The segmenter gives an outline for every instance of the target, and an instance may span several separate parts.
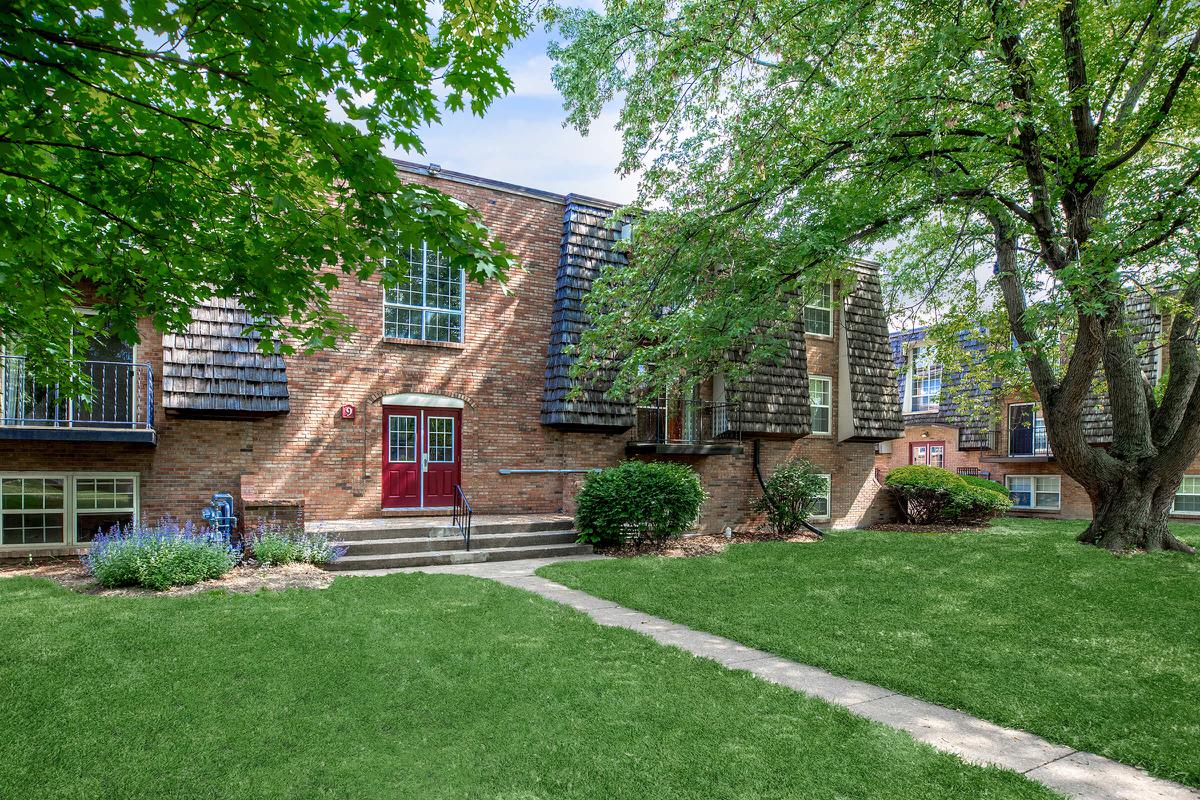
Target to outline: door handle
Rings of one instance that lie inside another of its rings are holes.
[[[428,452],[422,453],[422,472],[427,472],[429,460],[429,456]]]

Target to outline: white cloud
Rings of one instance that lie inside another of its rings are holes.
[[[509,66],[509,73],[514,83],[514,91],[511,96],[527,98],[560,98],[560,94],[551,81],[551,71],[553,63],[547,55],[536,55],[521,63]]]

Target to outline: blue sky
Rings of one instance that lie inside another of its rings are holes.
[[[614,171],[620,155],[620,138],[613,126],[617,110],[611,109],[593,125],[588,138],[562,126],[564,115],[561,97],[550,80],[551,60],[545,55],[549,36],[540,24],[508,53],[504,61],[515,84],[515,91],[495,103],[482,119],[467,113],[447,114],[441,125],[424,130],[422,137],[428,152],[424,155],[389,150],[387,154],[421,163],[430,162],[454,170],[562,193],[574,192],[620,202],[633,200],[637,182],[632,178],[621,179]]]

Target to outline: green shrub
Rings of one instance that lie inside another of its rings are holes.
[[[765,494],[755,501],[754,509],[765,514],[769,525],[776,534],[789,535],[796,533],[813,513],[818,501],[828,496],[829,482],[825,475],[817,473],[812,463],[798,458],[778,468],[767,482]]]
[[[615,467],[608,468],[590,475],[579,492],[575,520],[580,542],[606,546],[618,545],[630,540],[638,544],[646,540],[659,541],[681,534],[696,522],[701,504],[706,498],[698,475],[686,465],[661,462],[626,461]]]
[[[976,476],[967,475],[963,475],[962,478],[968,485],[979,488],[986,489],[999,493],[1005,497],[1009,497],[1009,492],[1006,486],[998,482]]]
[[[936,521],[957,522],[980,522],[1002,513],[1011,506],[1007,491],[994,482],[976,478],[969,482],[963,477],[942,468],[914,465],[891,470],[884,482],[895,498],[904,520],[912,524],[928,524]]]
[[[273,521],[260,523],[256,529],[245,536],[244,545],[247,556],[266,566],[298,562],[316,564],[325,564],[336,560],[344,554],[346,549],[323,534],[308,533],[299,525],[286,526]]]
[[[195,527],[189,522],[182,526],[171,520],[165,519],[155,527],[134,523],[121,528],[117,527],[95,538],[83,562],[97,582],[106,587],[139,585],[156,590],[182,585],[189,585],[224,575],[239,561],[240,553],[232,546],[228,535]]]

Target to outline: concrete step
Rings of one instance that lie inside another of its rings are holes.
[[[432,537],[402,537],[346,541],[347,555],[351,556],[465,550],[465,541],[456,528],[451,535]],[[519,547],[554,544],[570,544],[575,542],[578,534],[573,530],[563,530],[504,533],[480,533],[472,529],[472,549],[491,549],[507,547]]]
[[[347,555],[324,568],[334,571],[385,569],[451,564],[461,564],[539,558],[551,558],[590,554],[594,551],[591,545],[570,543],[537,545],[520,547],[474,548],[474,538],[472,551],[458,550],[446,550],[423,552],[362,555]]]
[[[348,543],[352,542],[409,538],[422,539],[460,537],[458,528],[450,525],[449,521],[420,525],[404,524],[404,520],[387,520],[385,524],[374,524],[350,522],[341,525],[334,523],[323,523],[307,526],[309,530],[323,533],[333,540]],[[472,539],[477,535],[506,534],[561,531],[570,527],[571,521],[565,518],[500,522],[475,521],[472,525]]]

